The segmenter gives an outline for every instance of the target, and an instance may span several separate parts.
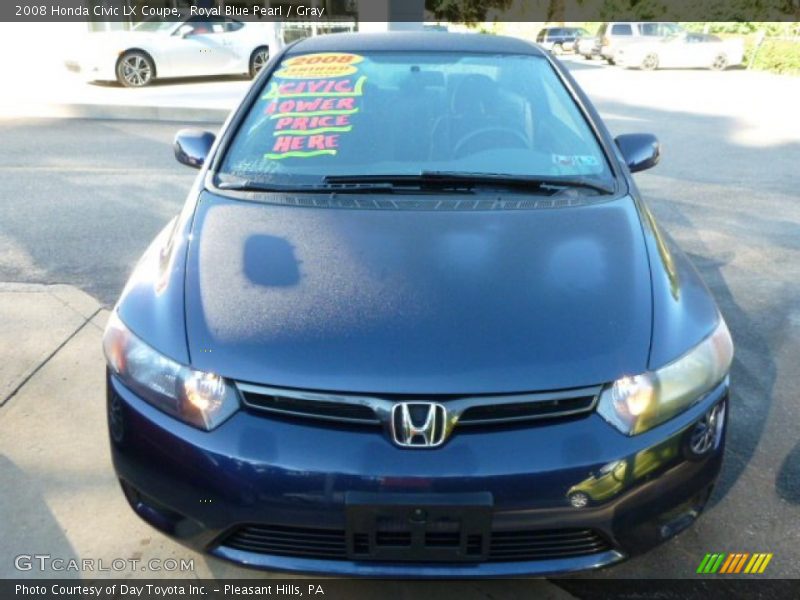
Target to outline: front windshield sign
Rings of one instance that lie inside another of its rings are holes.
[[[305,158],[337,154],[340,136],[352,132],[352,116],[360,111],[359,103],[366,77],[358,73],[358,65],[362,60],[362,56],[346,53],[320,53],[289,58],[274,75],[263,98],[267,102],[265,113],[273,123],[273,134],[274,140],[271,152],[266,153],[265,158],[276,160],[288,158]]]

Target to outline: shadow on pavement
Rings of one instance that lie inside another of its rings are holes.
[[[800,443],[798,443],[788,455],[784,459],[778,474],[776,485],[777,491],[781,498],[794,504],[800,504]]]
[[[48,576],[68,579],[79,578],[81,573],[73,570],[45,571],[39,570],[39,563],[26,557],[33,555],[46,555],[66,561],[79,558],[64,534],[61,527],[52,514],[43,496],[39,483],[34,476],[17,467],[7,456],[0,454],[0,523],[2,523],[2,534],[0,541],[0,578],[28,578],[35,579]],[[15,566],[19,555],[26,555],[19,563],[23,570],[18,570]]]

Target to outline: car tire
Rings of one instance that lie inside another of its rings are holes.
[[[654,53],[648,53],[641,62],[640,67],[643,70],[652,71],[657,69],[659,65],[658,55]]]
[[[137,50],[133,50],[124,53],[117,62],[116,71],[117,80],[123,87],[143,87],[149,85],[155,77],[155,65],[152,59],[147,53]]]
[[[250,78],[255,78],[261,70],[267,63],[269,59],[269,48],[266,46],[260,46],[252,52],[249,62],[249,74]]]
[[[615,65],[615,62],[613,58],[605,58],[606,62],[610,65]]]
[[[728,66],[728,59],[726,54],[722,53],[715,57],[710,68],[713,70],[720,71],[726,70]]]

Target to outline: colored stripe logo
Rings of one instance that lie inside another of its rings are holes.
[[[702,560],[695,573],[702,574],[738,574],[742,573],[747,574],[762,574],[773,557],[773,553],[707,553]]]

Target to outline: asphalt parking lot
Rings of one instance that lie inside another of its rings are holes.
[[[14,570],[13,557],[21,551],[92,557],[195,557],[194,576],[239,576],[242,570],[216,560],[195,555],[147,528],[126,508],[110,470],[104,424],[102,357],[98,343],[103,320],[133,265],[150,240],[179,209],[195,174],[172,159],[171,139],[180,122],[31,119],[0,119],[0,171],[4,183],[0,198],[0,283],[0,359],[26,354],[20,368],[0,367],[0,482],[0,577],[35,576]],[[636,176],[642,191],[663,227],[691,257],[719,302],[736,342],[728,447],[722,475],[707,512],[691,529],[646,555],[607,570],[577,577],[690,578],[706,552],[774,552],[766,577],[800,577],[800,411],[796,391],[800,384],[800,211],[797,174],[800,170],[800,124],[793,99],[800,98],[800,79],[742,71],[630,71],[569,57],[567,63],[615,133],[654,132],[663,143],[663,161],[655,170]],[[510,595],[500,582],[469,584],[456,591],[462,596]],[[45,298],[42,314],[18,315],[22,297]],[[528,582],[543,594],[559,598],[561,591],[543,582]],[[25,316],[40,327],[35,334],[17,326]],[[33,287],[27,284],[66,284],[75,288]],[[402,597],[401,586],[386,592]],[[579,594],[579,582],[567,587]],[[60,328],[48,327],[55,318]]]

